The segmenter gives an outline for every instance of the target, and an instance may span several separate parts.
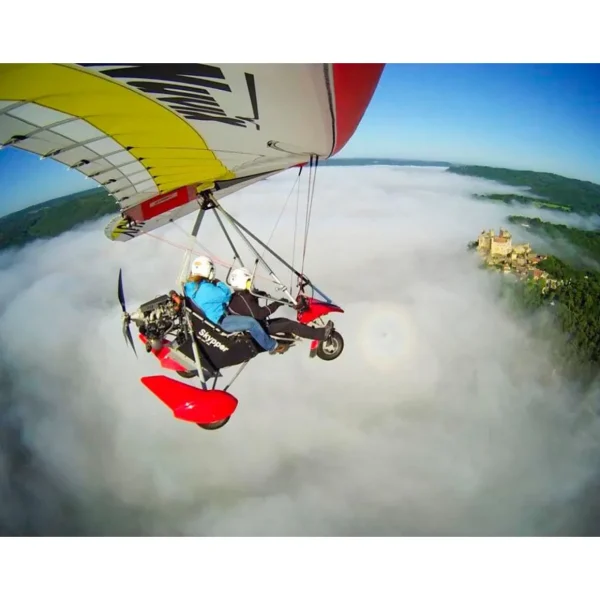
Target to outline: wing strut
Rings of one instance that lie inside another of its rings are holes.
[[[231,272],[235,264],[235,259],[239,260],[241,266],[244,267],[244,264],[238,252],[225,227],[221,218],[217,212],[214,212],[215,216],[222,230],[234,253],[234,260],[227,273],[226,280]]]
[[[179,277],[179,283],[182,287],[189,273],[192,250],[196,242],[196,238],[202,222],[206,211],[202,203],[199,203],[200,209],[190,235],[190,246],[185,253]],[[175,224],[174,220],[170,220],[171,224]]]
[[[261,255],[248,238],[249,237],[255,241],[299,278],[301,291],[308,285],[328,303],[335,304],[331,299],[311,282],[305,275],[297,270],[221,206],[219,202],[214,198],[210,190],[201,192],[199,199],[200,210],[194,225],[191,236],[193,243],[197,242],[197,235],[205,214],[207,210],[214,209],[216,217],[234,253],[234,260],[237,259],[244,266],[237,249],[226,229],[223,221],[220,217],[219,212],[246,244],[256,259],[256,264],[260,263],[265,267],[273,281],[279,286],[279,290],[283,292],[290,301],[293,306],[297,307],[297,299],[291,294],[289,289],[277,276],[270,266]],[[188,272],[181,271],[179,283],[182,288],[189,271],[189,260],[191,256],[191,249],[186,251],[184,266]]]

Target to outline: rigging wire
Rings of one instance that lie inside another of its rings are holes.
[[[216,263],[224,267],[230,268],[235,265],[235,261],[231,262],[223,259],[213,253],[197,240],[195,243],[202,249],[204,254],[208,256]],[[182,250],[189,250],[185,245],[170,241],[151,232],[146,232],[143,234]],[[271,281],[268,277],[260,275],[255,276],[266,281]],[[199,256],[201,253],[193,249],[191,253]]]
[[[311,197],[310,197],[309,220],[309,227],[311,221],[312,215],[312,211],[314,204],[314,200],[316,185],[316,179],[319,160],[319,156],[315,156],[314,173],[312,184]],[[308,239],[308,232],[307,237]]]
[[[305,227],[304,245],[303,249],[302,262],[300,271],[304,276],[304,270],[310,224],[312,213],[312,209],[314,201],[314,196],[316,177],[318,162],[318,155],[314,155],[314,169],[313,168],[313,156],[311,155],[310,163],[311,167],[309,175],[309,188],[307,196],[307,203]],[[313,169],[315,174],[313,176]]]
[[[214,254],[195,237],[191,237],[177,222],[171,220],[170,223],[182,233],[191,244],[188,246],[172,242],[150,232],[144,232],[149,236],[183,250],[191,257],[192,253],[200,255],[194,251],[194,247],[202,248],[205,254],[212,258],[215,262],[231,269],[235,263],[236,259],[242,261],[237,251],[228,235],[220,218],[219,222],[233,249],[235,254],[233,262],[226,261]],[[309,176],[304,231],[304,240],[302,252],[302,262],[300,272],[301,277],[297,277],[299,289],[304,275],[304,269],[307,249],[307,245],[313,206],[316,182],[316,171],[318,164],[318,155],[311,155],[309,162]],[[301,165],[297,176],[269,236],[267,243],[263,247],[261,258],[263,262],[267,247],[270,243],[295,189],[297,188],[293,243],[292,250],[292,260],[291,265],[293,269],[291,276],[290,292],[293,288],[293,281],[294,271],[298,272],[295,267],[296,246],[300,198],[300,179],[303,169]],[[269,281],[270,279],[255,273],[255,277]]]
[[[300,199],[300,185],[298,185],[296,199],[296,205],[294,227],[294,234],[292,248],[292,257],[291,264],[295,269],[295,259],[297,238],[298,222],[299,207]],[[293,285],[294,273],[292,272],[290,276],[290,290],[293,290]],[[302,165],[300,168],[299,178],[302,172]]]
[[[302,170],[301,166],[298,175],[294,181],[294,183],[287,197],[285,202],[272,230],[269,238],[266,243],[268,247],[272,239],[278,225],[290,199],[295,189],[299,182]],[[263,259],[266,252],[266,249],[264,249],[262,255]]]
[[[304,260],[306,249],[308,230],[309,204],[311,186],[312,182],[313,172],[312,165],[313,167],[313,155],[310,156],[309,167],[308,189],[307,198],[306,209],[304,229],[304,239],[303,250],[302,257],[303,255],[300,271],[304,275]]]

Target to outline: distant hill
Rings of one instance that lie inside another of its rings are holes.
[[[329,167],[344,166],[375,166],[379,165],[390,166],[413,166],[436,167],[450,167],[453,163],[441,161],[431,161],[404,159],[374,158],[334,158],[319,162],[319,166]]]
[[[117,213],[119,208],[103,188],[91,189],[47,201],[21,210],[0,218],[0,251],[7,248],[21,246],[38,238],[50,238],[61,234],[84,222],[94,220],[108,214]],[[400,166],[424,166],[447,167],[451,164],[445,162],[396,159],[364,159],[358,158],[340,159],[336,158],[321,162],[320,167],[385,165]]]
[[[104,188],[87,190],[38,204],[0,218],[0,250],[25,244],[39,238],[50,238],[61,234],[84,222],[94,220],[108,214],[117,213],[118,209],[114,199],[108,194]]]
[[[600,214],[600,185],[591,182],[568,178],[551,173],[480,166],[455,166],[449,166],[448,171],[457,174],[478,177],[491,180],[510,185],[528,188],[530,192],[545,199],[545,201],[521,195],[495,194],[485,196],[486,198],[508,202],[512,199],[517,202],[535,204],[541,207],[552,209],[565,210],[585,215],[594,214]]]
[[[600,213],[600,185],[559,176],[554,174],[479,166],[460,166],[449,162],[382,158],[334,158],[318,163],[324,167],[359,166],[394,166],[441,167],[452,173],[479,177],[526,188],[545,200],[532,198],[519,194],[491,194],[482,197],[488,200],[529,204],[584,214]],[[0,250],[24,244],[39,238],[50,238],[65,232],[82,223],[119,212],[114,200],[103,188],[95,188],[55,199],[33,206],[0,218]]]

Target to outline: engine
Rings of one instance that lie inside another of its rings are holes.
[[[183,329],[181,325],[182,299],[173,291],[168,294],[164,294],[153,299],[141,305],[131,317],[138,327],[139,332],[147,338],[146,348],[149,353],[152,349],[159,349],[168,334],[172,334],[177,338],[183,335]]]

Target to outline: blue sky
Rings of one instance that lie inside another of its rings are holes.
[[[0,216],[43,201],[91,188],[97,186],[95,181],[87,179],[81,174],[74,170],[70,170],[64,165],[50,159],[41,160],[38,155],[12,148],[5,148],[0,151]]]
[[[455,64],[445,65],[394,65],[386,66],[379,86],[357,132],[339,155],[350,157],[364,156],[439,160],[555,172],[561,175],[600,182],[600,65]]]
[[[443,65],[421,64],[388,64],[385,69],[379,87],[355,135],[338,156],[343,157],[377,157],[434,160],[547,171],[600,183],[600,65],[455,64]],[[0,151],[0,215],[52,198],[89,188],[95,184],[53,160],[42,160],[29,153],[7,148]]]

